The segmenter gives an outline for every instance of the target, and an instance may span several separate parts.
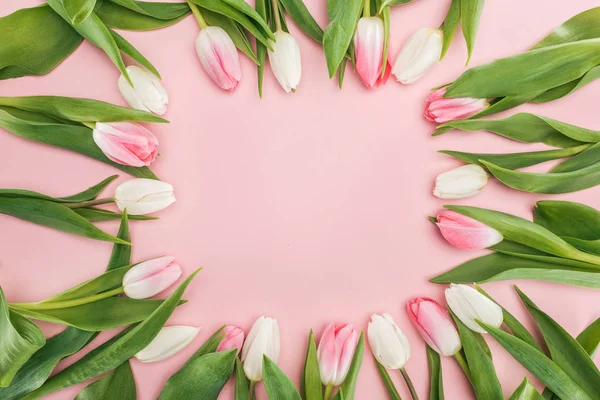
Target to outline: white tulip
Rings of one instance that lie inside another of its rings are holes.
[[[130,106],[136,109],[147,111],[158,115],[162,115],[166,112],[168,101],[168,96],[159,78],[149,71],[137,66],[128,66],[126,69],[133,84],[133,87],[122,74],[118,80],[118,86],[122,95]]]
[[[441,56],[443,41],[443,34],[440,29],[424,28],[415,32],[407,41],[404,45],[394,64],[392,71],[398,81],[404,84],[410,84],[420,79],[431,67],[437,63]]]
[[[503,313],[500,306],[470,286],[459,284],[451,284],[449,288],[445,291],[446,302],[455,315],[470,329],[479,333],[487,333],[475,320],[476,319],[491,326],[498,328],[503,322]]]
[[[443,199],[461,199],[470,197],[475,195],[483,190],[488,180],[488,176],[485,170],[480,166],[473,164],[468,164],[440,174],[436,179],[433,194],[437,197]]]
[[[244,371],[249,380],[256,382],[262,380],[262,376],[263,356],[265,355],[270,358],[273,362],[277,363],[279,359],[280,349],[280,336],[278,322],[273,318],[261,316],[256,321],[250,331],[243,346],[241,357]]]
[[[162,328],[156,336],[145,348],[138,352],[135,356],[139,361],[146,363],[161,361],[174,355],[180,351],[193,341],[200,331],[200,328],[188,326],[168,326]]]
[[[367,333],[370,347],[374,356],[380,364],[389,369],[402,369],[410,356],[410,345],[406,337],[390,315],[386,314],[380,315],[374,314],[369,322]]]
[[[271,68],[278,82],[287,93],[291,90],[295,90],[300,81],[301,75],[301,56],[299,47],[294,37],[289,33],[282,31],[278,31],[274,33],[275,37],[275,41],[269,42],[273,50],[268,50],[268,55]]]
[[[164,209],[176,201],[173,191],[172,185],[161,181],[151,179],[139,178],[135,178],[127,181],[118,186],[115,191],[115,201],[118,208],[122,211],[126,209],[128,214],[133,215],[143,215],[155,212]]]

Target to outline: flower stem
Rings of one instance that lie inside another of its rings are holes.
[[[371,4],[370,0],[364,0],[363,15],[363,17],[370,17],[370,12]]]
[[[115,198],[111,197],[111,198],[98,199],[80,202],[74,203],[62,203],[62,205],[66,206],[66,207],[74,209],[75,208],[80,208],[111,203],[115,201]]]
[[[282,30],[281,21],[281,16],[280,14],[278,0],[272,0],[273,14],[274,14],[276,31],[280,31]]]
[[[197,5],[192,2],[191,0],[187,0],[187,3],[202,29],[206,28],[208,25],[204,19]]]
[[[333,392],[333,385],[327,385],[325,389],[324,400],[331,400]]]
[[[469,367],[461,351],[458,351],[454,356],[454,357],[462,369],[469,381],[471,381],[471,376]]]
[[[249,393],[249,400],[254,400],[255,398],[255,392],[256,382],[252,381],[250,382]]]
[[[412,382],[407,372],[404,368],[400,368],[400,371],[404,379],[413,400],[419,400],[419,398]]]
[[[61,309],[73,307],[90,303],[105,299],[123,293],[124,289],[121,285],[121,287],[105,292],[82,298],[59,302],[49,302],[27,303],[10,303],[11,306],[29,310],[40,310]]]

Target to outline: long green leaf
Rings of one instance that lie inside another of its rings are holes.
[[[323,31],[314,18],[310,13],[302,0],[280,0],[287,12],[301,30],[318,43],[322,45],[323,39]]]
[[[584,87],[600,77],[600,66],[591,69],[580,78],[554,88],[548,90],[532,99],[531,102],[542,103],[552,101],[568,95]]]
[[[262,98],[263,93],[263,89],[264,71],[267,52],[266,46],[257,40],[256,45],[257,67],[257,83],[258,87],[259,97]],[[268,20],[267,15],[269,14],[267,11],[268,4],[268,0],[255,0],[255,7],[257,12],[263,19]]]
[[[263,357],[263,377],[265,389],[269,400],[302,400],[297,390],[292,382],[276,364],[276,363],[269,359],[265,354]]]
[[[479,25],[480,19],[484,6],[485,0],[460,0],[461,10],[462,30],[467,45],[468,55],[466,64],[468,64],[471,58]]]
[[[87,219],[88,221],[93,222],[112,221],[121,219],[122,215],[118,213],[107,210],[97,208],[89,207],[82,208],[77,208],[73,209],[76,213]],[[129,220],[155,220],[160,218],[151,216],[138,215],[129,216]]]
[[[429,392],[430,400],[444,400],[444,394],[442,374],[442,369],[441,362],[439,354],[428,345],[426,345],[428,363],[428,367],[430,376],[430,390]]]
[[[319,364],[318,364],[316,343],[312,329],[310,329],[306,355],[304,364],[301,389],[302,397],[305,400],[323,400],[323,390],[320,375]]]
[[[128,246],[120,244],[115,244],[113,247],[106,270],[108,272],[112,271],[131,264],[131,246]],[[124,211],[121,218],[120,227],[117,236],[118,237],[128,242],[131,242],[131,237],[129,227],[129,218],[127,212]],[[111,290],[111,287],[107,288]]]
[[[235,378],[235,400],[250,400],[250,396],[249,387],[250,383],[245,374],[242,363],[238,357],[236,357]]]
[[[110,33],[121,52],[128,56],[139,64],[147,69],[160,79],[161,77],[158,71],[146,57],[141,53],[130,43],[124,38],[113,30],[109,29]]]
[[[96,4],[96,0],[62,0],[65,11],[69,19],[70,23],[75,25],[80,23],[84,21],[93,11]]]
[[[578,335],[576,339],[590,356],[593,357],[597,351],[600,345],[600,317],[593,322],[583,331]]]
[[[254,63],[259,64],[259,62],[254,51],[247,35],[238,23],[220,14],[205,9],[202,14],[206,22],[210,25],[218,26],[227,32],[236,47],[250,58]],[[259,42],[257,46],[262,44]]]
[[[349,371],[340,389],[334,398],[334,400],[354,400],[356,386],[364,354],[364,333],[361,332],[349,370]]]
[[[386,368],[375,359],[375,361],[379,374],[383,381],[389,396],[389,400],[401,400],[400,394],[398,392],[393,381],[390,376]]]
[[[594,208],[583,204],[569,201],[545,200],[537,202],[534,208],[534,222],[542,226],[560,236],[572,237],[589,240],[600,239],[600,212]]]
[[[137,400],[136,385],[129,361],[126,361],[102,378],[94,382],[86,387],[76,396],[75,400],[112,400],[116,399],[123,400]]]
[[[600,17],[600,7],[596,7],[585,11],[574,16],[556,28],[547,36],[535,45],[534,49],[583,40],[596,38],[600,38],[600,28],[597,23]]]
[[[382,8],[393,6],[397,6],[409,3],[413,1],[414,0],[383,0],[379,6],[378,9],[380,13],[384,9]]]
[[[543,400],[542,396],[528,380],[526,377],[520,385],[511,396],[508,400]]]
[[[31,358],[33,354],[45,344],[45,339],[43,334],[37,326],[26,318],[17,313],[10,311],[2,289],[0,287],[0,388],[7,388],[22,366]]]
[[[108,0],[108,1],[126,8],[137,13],[154,17],[154,18],[167,20],[180,17],[184,11],[190,12],[189,6],[184,2],[177,2],[173,3],[167,2],[161,2],[130,0]]]
[[[118,177],[118,175],[113,175],[93,186],[81,192],[71,196],[63,197],[53,197],[40,193],[28,190],[20,189],[0,189],[0,197],[15,198],[35,198],[62,203],[73,203],[87,201],[95,199],[112,181]]]
[[[7,16],[0,18],[0,32],[2,32],[2,39],[0,43],[0,80],[30,75],[44,75],[52,70],[75,50],[83,39],[76,31],[47,5],[37,7],[21,9]]]
[[[330,79],[334,76],[340,64],[343,60],[352,41],[363,5],[362,0],[350,0],[346,1],[334,0],[330,0],[327,4],[330,22],[324,32],[323,39],[323,45]]]
[[[107,26],[118,29],[131,30],[153,30],[173,25],[185,18],[191,11],[186,3],[167,3],[125,2],[120,3],[113,1],[102,1],[95,11],[98,16]]]
[[[273,40],[276,38],[264,19],[249,5],[245,1],[241,0],[221,0],[230,6],[235,9],[244,14],[253,21],[254,21],[256,25],[260,27],[267,37]]]
[[[52,377],[43,385],[23,398],[25,400],[37,399],[61,389],[83,382],[89,379],[112,370],[133,356],[151,342],[163,326],[178,304],[186,288],[199,271],[198,270],[192,274],[145,320],[117,338],[102,345],[86,355],[81,359]]]
[[[440,60],[443,59],[451,43],[456,31],[461,18],[461,0],[452,0],[450,7],[442,25],[443,37],[443,45]]]
[[[573,172],[587,167],[592,165],[599,159],[600,155],[600,143],[596,143],[596,144],[590,147],[579,154],[564,161],[560,163],[551,169],[550,172],[554,173],[558,173]]]

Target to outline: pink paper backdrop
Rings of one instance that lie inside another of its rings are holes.
[[[422,118],[423,101],[430,87],[454,80],[464,69],[466,49],[458,33],[445,60],[420,82],[405,87],[391,80],[386,87],[368,93],[354,74],[348,72],[343,92],[328,77],[322,49],[290,24],[302,50],[303,78],[297,93],[287,96],[278,86],[267,66],[263,101],[257,96],[255,67],[244,57],[242,82],[235,95],[216,89],[199,65],[193,45],[199,29],[191,16],[173,27],[153,32],[125,32],[125,36],[161,71],[171,100],[167,116],[171,124],[151,126],[161,140],[161,155],[152,168],[164,180],[175,185],[178,202],[156,221],[132,223],[135,261],[166,254],[175,255],[187,274],[199,266],[206,267],[184,295],[190,302],[176,310],[169,323],[203,326],[201,334],[189,347],[168,361],[147,365],[132,361],[140,399],[155,399],[167,379],[211,333],[223,323],[235,323],[249,329],[255,318],[263,314],[278,318],[282,336],[281,367],[298,383],[308,330],[312,327],[319,336],[325,324],[333,320],[350,322],[364,330],[371,313],[392,313],[412,343],[413,355],[407,366],[422,397],[426,398],[428,378],[424,345],[406,316],[405,304],[411,297],[426,295],[442,300],[444,287],[428,283],[427,279],[481,253],[460,252],[446,244],[427,220],[444,203],[430,195],[435,175],[460,163],[435,151],[442,149],[496,152],[537,150],[543,146],[515,144],[486,133],[450,133],[434,140],[429,135],[434,126]],[[112,245],[72,236],[0,215],[0,283],[10,301],[36,301],[103,272]],[[57,195],[68,195],[106,178],[118,170],[76,154],[26,141],[0,131],[0,187],[21,187]],[[554,27],[579,12],[597,5],[597,0],[547,1],[541,9],[538,0],[487,1],[471,65],[476,65],[527,49]],[[0,81],[1,95],[59,95],[95,98],[126,106],[117,89],[118,71],[101,51],[86,43],[48,76]],[[574,335],[600,315],[597,291],[539,282],[502,282],[484,286],[523,321],[530,322],[510,285],[516,283]],[[565,196],[541,196],[511,191],[492,181],[481,195],[458,203],[503,210],[529,218],[534,201],[544,198],[561,198],[583,202],[599,209],[598,187]],[[446,0],[421,0],[392,10],[391,55],[394,59],[406,38],[418,28],[439,26],[450,2]],[[598,86],[597,82],[567,98],[548,104],[520,108],[597,130]],[[493,341],[489,340],[500,379],[508,396],[527,373]],[[358,400],[387,398],[368,349],[357,388]],[[465,399],[474,397],[453,359],[442,360],[447,399]],[[2,0],[0,15],[6,15],[22,7],[40,4],[40,0]],[[307,0],[307,5],[322,26],[326,24],[324,1]],[[54,399],[72,399],[84,385],[78,385],[47,397]],[[101,228],[116,234],[118,222],[102,223]],[[47,335],[57,333],[61,327],[43,323]],[[220,398],[230,399],[233,392],[229,386]],[[398,384],[403,397],[409,398],[403,384]],[[266,399],[261,386],[258,399]]]

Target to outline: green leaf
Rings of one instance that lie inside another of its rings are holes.
[[[430,376],[430,400],[444,400],[444,394],[442,374],[442,368],[439,354],[435,351],[428,345],[426,345],[428,363],[428,367]]]
[[[37,326],[26,318],[17,313],[10,311],[2,289],[0,287],[0,388],[8,387],[11,382],[22,366],[31,358],[33,354],[45,344],[45,339],[43,334]]]
[[[227,383],[233,372],[237,351],[235,349],[224,352],[209,353],[196,358],[186,363],[185,372],[183,369],[171,377],[163,389],[158,398],[160,400],[175,400],[196,398],[198,394],[202,394],[202,400],[216,400],[223,387]]]
[[[586,144],[578,146],[563,149],[542,151],[517,153],[500,154],[478,153],[470,153],[446,150],[442,150],[440,153],[446,154],[468,163],[483,166],[481,160],[486,161],[507,169],[515,169],[522,168],[553,160],[567,157],[584,152],[590,146]]]
[[[460,0],[461,8],[462,30],[467,45],[468,55],[466,64],[468,65],[471,57],[481,16],[484,6],[485,0]]]
[[[15,198],[35,198],[62,203],[74,203],[92,200],[96,198],[112,181],[118,177],[118,175],[113,175],[99,183],[77,194],[70,196],[57,198],[33,191],[21,189],[0,189],[0,197]]]
[[[568,20],[556,28],[547,36],[535,45],[534,49],[583,40],[596,38],[600,37],[600,27],[597,22],[600,17],[600,7],[596,7],[578,14]]]
[[[483,328],[522,365],[560,397],[571,400],[592,400],[594,399],[575,383],[557,364],[547,357],[539,350],[510,334],[481,322],[480,324]]]
[[[486,350],[487,346],[483,340],[484,347],[482,347],[481,335],[469,329],[452,312],[452,316],[458,328],[461,340],[469,368],[471,372],[470,376],[470,380],[478,399],[495,400],[504,400],[502,388],[498,380],[492,360]],[[479,340],[476,336],[480,336]]]
[[[571,172],[559,173],[539,173],[516,171],[506,169],[488,162],[482,161],[485,166],[496,178],[509,187],[519,190],[536,193],[554,194],[574,192],[592,187],[600,184],[600,163]]]
[[[599,393],[597,391],[600,386],[600,372],[584,348],[555,321],[532,302],[516,285],[515,289],[526,307],[535,320],[539,328],[543,335],[553,360],[571,379],[591,396]]]
[[[301,30],[318,43],[322,45],[323,39],[323,31],[308,10],[302,0],[280,0],[287,12]]]
[[[534,222],[546,228],[559,236],[564,236],[590,240],[600,239],[600,212],[594,208],[580,203],[566,201],[545,200],[537,202],[534,208]]]
[[[386,368],[375,359],[376,364],[380,375],[383,381],[389,396],[389,400],[401,400],[400,394],[398,392],[393,381],[392,380]]]
[[[109,31],[115,42],[121,51],[139,64],[147,69],[160,79],[161,77],[158,71],[146,57],[142,54],[130,43],[124,38],[120,35],[111,29]]]
[[[540,103],[552,101],[568,95],[584,87],[600,77],[600,66],[591,69],[580,78],[548,90],[532,99],[531,102]]]
[[[106,241],[130,245],[131,243],[115,237],[101,230],[92,224],[86,219],[63,205],[54,202],[32,198],[0,198],[0,213],[10,215],[14,217],[65,232],[97,240]]]
[[[397,6],[409,3],[413,1],[414,0],[383,0],[378,8],[380,13],[384,9],[382,8],[393,6]]]
[[[91,222],[97,222],[117,220],[121,219],[122,215],[118,213],[107,210],[89,207],[82,208],[76,208],[72,210]],[[137,215],[133,215],[128,218],[134,220],[156,220],[160,218],[152,216]]]
[[[260,27],[267,37],[273,40],[276,38],[264,19],[249,5],[245,1],[241,0],[221,0],[225,3],[244,14],[252,20]]]
[[[346,1],[334,0],[329,0],[327,4],[330,22],[324,32],[323,39],[323,45],[330,79],[334,76],[340,64],[341,64],[352,41],[362,9],[364,3],[360,0],[350,0]]]
[[[0,43],[0,80],[30,75],[44,75],[52,70],[75,50],[82,41],[82,37],[66,22],[47,5],[42,5],[37,7],[21,9],[7,16],[0,18],[0,32],[2,32],[2,39]]]
[[[220,14],[207,10],[203,10],[202,15],[207,23],[212,26],[218,26],[227,32],[236,47],[250,58],[254,63],[259,64],[258,60],[247,35],[241,26],[234,21]],[[258,45],[262,45],[259,41]]]
[[[302,400],[297,390],[292,382],[276,364],[276,363],[269,359],[265,354],[263,357],[263,377],[265,389],[269,400]]]
[[[184,2],[171,3],[165,2],[152,2],[132,0],[108,0],[111,2],[143,15],[151,16],[155,18],[167,20],[169,19],[178,18],[184,11],[190,12],[189,6]]]
[[[354,400],[354,396],[357,382],[364,354],[364,333],[361,333],[348,373],[340,389],[334,398],[336,400]]]
[[[118,29],[131,30],[153,30],[173,25],[185,18],[191,11],[186,3],[157,3],[126,1],[120,2],[114,1],[102,1],[95,11],[98,16],[107,26]]]
[[[451,43],[456,31],[461,18],[461,0],[452,0],[451,4],[442,26],[443,38],[443,45],[440,60],[443,59]]]
[[[578,335],[576,339],[590,356],[594,356],[600,344],[600,317],[593,322],[583,331]]]
[[[70,23],[75,25],[80,23],[84,21],[94,10],[96,4],[96,0],[62,0],[62,2]]]
[[[23,398],[25,400],[37,399],[61,389],[83,382],[89,379],[112,370],[133,356],[151,342],[163,326],[178,304],[187,286],[200,270],[197,270],[186,279],[147,319],[90,352],[81,359],[52,377],[43,385]]]
[[[305,400],[323,400],[323,392],[317,355],[317,349],[313,331],[310,330],[305,360],[301,387],[302,397]]]
[[[461,75],[447,90],[445,97],[466,97],[485,98],[527,94],[547,90],[581,77],[592,68],[600,64],[600,39],[585,40],[537,49],[506,58],[496,60],[487,64],[472,68]]]
[[[263,92],[263,88],[264,70],[267,52],[266,46],[258,41],[256,43],[257,67],[257,81],[258,87],[259,97],[262,98]],[[263,19],[267,20],[267,14],[268,0],[255,0],[255,6],[258,13]]]
[[[124,266],[127,266],[131,264],[131,246],[128,246],[120,244],[115,244],[113,247],[106,270],[108,272],[115,270]],[[128,242],[131,242],[131,237],[129,227],[128,216],[126,211],[124,211],[121,218],[120,227],[117,236],[118,237]],[[113,287],[108,287],[109,291]]]
[[[520,386],[513,393],[509,399],[510,400],[543,400],[542,396],[528,380],[529,379],[525,378],[524,379]]]
[[[126,361],[102,378],[94,382],[86,387],[76,396],[75,400],[111,400],[115,399],[124,400],[137,400],[136,385],[129,361]]]
[[[554,173],[558,173],[573,172],[577,170],[585,168],[592,165],[599,159],[600,153],[600,143],[596,143],[596,144],[590,147],[579,154],[564,161],[552,168],[550,172]]]
[[[235,400],[250,400],[249,384],[250,383],[245,374],[242,363],[238,357],[236,357],[235,376]]]

